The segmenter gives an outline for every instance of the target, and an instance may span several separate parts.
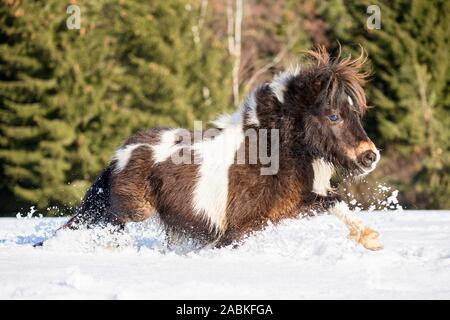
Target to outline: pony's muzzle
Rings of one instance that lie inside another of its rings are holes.
[[[360,167],[367,173],[373,171],[375,168],[377,164],[380,159],[380,155],[379,151],[372,142],[368,143],[367,142],[363,144],[370,148],[364,149],[366,150],[360,152],[357,157],[357,162]]]
[[[361,155],[359,161],[364,167],[371,168],[373,163],[375,163],[377,159],[377,157],[376,153],[370,150],[368,150]]]

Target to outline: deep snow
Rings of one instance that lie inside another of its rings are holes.
[[[366,224],[379,232],[385,248],[381,251],[371,252],[346,239],[347,228],[333,216],[322,216],[309,219],[288,220],[252,235],[239,248],[209,249],[189,251],[189,243],[169,251],[165,246],[163,234],[155,221],[130,225],[126,234],[112,241],[104,232],[65,231],[52,238],[41,248],[33,248],[32,244],[49,236],[66,219],[20,219],[6,218],[0,219],[0,299],[79,299],[83,298],[118,299],[217,299],[276,299],[347,298],[356,299],[439,298],[450,299],[450,211],[377,211],[357,213]]]

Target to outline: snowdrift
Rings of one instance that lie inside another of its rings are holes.
[[[346,239],[348,229],[333,216],[288,220],[249,236],[239,248],[199,249],[187,242],[169,250],[164,241],[164,234],[155,220],[129,225],[124,235],[112,236],[104,231],[64,231],[51,238],[54,230],[64,222],[63,218],[0,219],[0,299],[253,299],[383,299],[450,298],[450,211],[376,211],[356,213],[358,217],[380,233],[385,249],[378,252],[371,252]],[[33,248],[32,244],[50,237],[43,248]]]

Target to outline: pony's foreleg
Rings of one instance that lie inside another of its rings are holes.
[[[360,221],[349,216],[351,211],[346,203],[342,201],[338,201],[333,205],[328,208],[328,212],[338,218],[346,224],[350,232],[348,238],[355,241],[359,243],[367,249],[372,250],[379,250],[383,248],[383,247],[379,240],[379,233],[366,226]]]

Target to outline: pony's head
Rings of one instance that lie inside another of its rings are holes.
[[[314,157],[323,159],[349,172],[359,175],[368,173],[375,169],[376,165],[380,158],[379,152],[364,130],[362,124],[362,118],[367,108],[363,85],[368,74],[360,69],[366,60],[366,55],[363,50],[359,58],[353,59],[351,57],[331,59],[325,49],[320,48],[314,51],[309,51],[308,54],[316,60],[316,64],[309,66],[304,69],[299,68],[277,75],[270,84],[271,90],[276,97],[275,102],[282,118],[289,124],[283,129],[291,131],[290,136],[296,140],[295,147],[305,149]]]

